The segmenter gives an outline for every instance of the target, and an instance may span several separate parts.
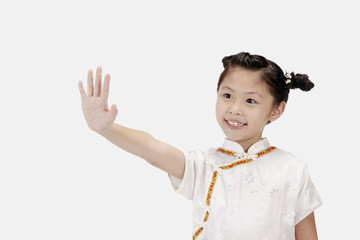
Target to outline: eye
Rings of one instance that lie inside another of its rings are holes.
[[[228,99],[231,99],[232,98],[231,94],[227,93],[226,92],[223,96]]]
[[[257,102],[253,99],[247,99],[246,102],[250,104],[254,104]]]

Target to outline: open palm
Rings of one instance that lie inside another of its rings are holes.
[[[88,71],[87,84],[87,94],[85,91],[82,80],[79,83],[79,89],[81,97],[82,104],[82,108],[85,119],[90,129],[94,130],[96,132],[100,133],[108,128],[115,120],[118,110],[115,104],[112,105],[110,110],[108,107],[108,100],[110,81],[110,75],[106,74],[104,78],[104,82],[102,87],[102,68],[98,67],[96,71],[95,88],[93,82],[93,71],[91,70]]]

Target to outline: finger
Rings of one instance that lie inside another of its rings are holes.
[[[100,67],[98,67],[96,71],[95,88],[94,96],[96,97],[100,97],[101,89],[101,84],[102,72],[102,68]]]
[[[94,88],[93,83],[93,71],[91,70],[88,71],[87,82],[87,92],[88,96],[93,96],[93,92]]]
[[[80,80],[78,84],[79,88],[80,94],[82,102],[84,101],[86,97],[86,93],[84,88],[82,80],[81,82]]]
[[[107,105],[107,102],[109,94],[110,82],[110,74],[106,74],[104,78],[104,82],[102,87],[101,96],[100,95],[101,100],[105,102]]]

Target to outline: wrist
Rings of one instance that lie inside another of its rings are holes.
[[[100,135],[106,138],[111,135],[111,133],[113,130],[115,124],[113,122],[112,124],[105,128],[101,129],[93,129],[93,131],[94,131]]]

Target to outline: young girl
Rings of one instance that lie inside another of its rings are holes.
[[[153,165],[167,172],[175,190],[193,201],[194,230],[193,239],[223,240],[239,239],[308,240],[317,239],[317,235],[313,210],[321,205],[321,199],[311,180],[305,163],[287,152],[271,146],[266,138],[261,137],[266,125],[278,119],[284,111],[288,99],[289,89],[299,88],[304,91],[309,91],[314,85],[305,74],[284,73],[278,65],[262,56],[242,52],[222,59],[224,70],[220,76],[217,88],[216,118],[226,137],[222,147],[207,150],[183,152],[167,144],[157,140],[145,132],[127,128],[114,123],[118,111],[115,104],[108,108],[107,101],[109,90],[110,75],[106,74],[102,86],[102,68],[97,68],[94,88],[92,71],[88,71],[87,95],[80,80],[79,85],[84,117],[90,128],[121,148],[144,159]]]

